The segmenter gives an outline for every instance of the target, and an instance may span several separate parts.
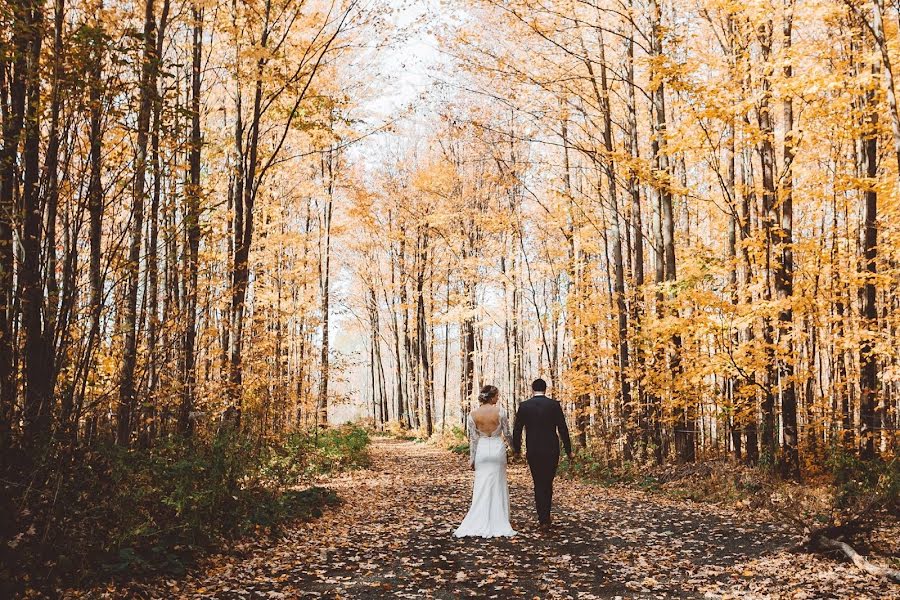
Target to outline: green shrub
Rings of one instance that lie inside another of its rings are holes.
[[[295,485],[312,477],[343,471],[367,467],[370,463],[368,452],[369,434],[365,429],[349,423],[340,427],[323,430],[317,433],[301,432],[291,433],[277,443],[270,444],[265,448],[260,467],[262,476],[281,486]]]
[[[835,445],[829,452],[826,464],[833,478],[833,501],[836,509],[851,509],[869,503],[874,503],[890,508],[897,508],[900,501],[900,459],[894,457],[887,460],[862,461],[857,455],[839,445]]]
[[[451,452],[462,455],[468,455],[470,450],[470,445],[467,441],[463,443],[455,444],[448,447]]]
[[[581,450],[576,453],[571,461],[565,458],[560,461],[559,473],[564,476],[575,477],[603,485],[613,485],[621,483],[633,483],[638,475],[635,465],[631,463],[626,463],[622,465],[613,465],[601,454],[587,450]]]
[[[190,444],[181,440],[163,441],[151,451],[125,451],[113,446],[103,451],[109,461],[109,487],[113,508],[122,507],[109,522],[112,527],[109,541],[112,548],[131,548],[142,551],[148,546],[201,545],[222,534],[239,535],[254,525],[242,516],[249,514],[249,508],[260,501],[269,502],[274,500],[274,492],[262,487],[256,477],[259,456],[248,439],[232,433],[217,437],[209,444]]]
[[[464,429],[459,426],[453,426],[449,433],[445,433],[441,440],[442,445],[453,453],[464,455],[469,454],[469,443],[467,435]]]
[[[261,476],[279,487],[294,485],[308,476],[308,467],[312,446],[309,435],[305,433],[290,433],[280,443],[268,445],[265,450],[265,455],[260,468]]]
[[[367,447],[369,443],[369,436],[366,430],[356,425],[350,424],[322,431],[313,439],[314,445],[314,451],[311,455],[308,469],[309,473],[324,474],[345,470],[367,467],[370,463]]]

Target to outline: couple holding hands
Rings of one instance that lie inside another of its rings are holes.
[[[516,534],[509,522],[509,494],[507,478],[507,442],[511,445],[515,456],[520,456],[523,430],[526,436],[526,457],[534,484],[535,506],[541,528],[549,528],[552,522],[551,509],[553,482],[559,461],[561,440],[568,458],[572,457],[570,437],[560,403],[546,395],[547,383],[542,379],[536,379],[532,385],[533,396],[519,404],[511,434],[506,411],[498,405],[499,389],[491,385],[484,386],[479,395],[480,405],[468,415],[467,430],[470,443],[470,464],[474,470],[474,482],[471,506],[463,521],[453,534],[457,537],[475,536],[481,537],[512,536]]]

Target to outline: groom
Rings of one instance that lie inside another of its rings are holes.
[[[560,436],[567,455],[572,460],[571,441],[563,412],[559,403],[545,395],[547,384],[543,379],[537,379],[532,383],[533,397],[521,403],[516,414],[512,444],[514,453],[518,457],[521,451],[522,429],[526,429],[527,458],[534,484],[535,504],[541,526],[548,527],[551,523],[551,515],[552,487],[560,456]]]

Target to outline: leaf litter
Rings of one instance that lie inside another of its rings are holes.
[[[464,458],[424,443],[379,438],[373,441],[371,468],[335,476],[327,483],[344,502],[315,521],[298,524],[276,540],[265,538],[246,540],[205,559],[183,577],[62,594],[66,597],[117,598],[213,598],[217,599],[278,598],[368,599],[377,598],[581,598],[726,598],[865,599],[900,598],[900,589],[889,582],[872,578],[848,564],[822,556],[789,551],[799,540],[798,533],[760,513],[664,497],[622,487],[607,488],[567,479],[557,479],[554,492],[554,530],[540,532],[534,515],[531,483],[526,464],[520,462],[509,465],[512,526],[520,533],[513,538],[457,539],[451,535],[469,507],[472,475]]]

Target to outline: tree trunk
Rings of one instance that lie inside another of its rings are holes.
[[[870,90],[866,92],[866,105],[869,112],[868,133],[863,142],[866,182],[863,211],[863,268],[865,279],[861,295],[862,299],[862,317],[865,330],[860,349],[860,432],[859,447],[860,457],[864,460],[872,460],[877,456],[878,450],[877,438],[881,427],[877,398],[878,391],[877,360],[874,335],[877,325],[877,313],[875,277],[877,273],[877,193],[875,188],[878,155],[877,140],[877,108],[874,97],[874,91]]]
[[[202,147],[200,109],[203,27],[204,10],[194,1],[191,6],[193,25],[192,54],[191,101],[191,131],[189,157],[190,182],[185,191],[187,206],[185,218],[185,225],[187,238],[186,299],[184,346],[184,371],[182,375],[182,395],[178,418],[178,429],[181,434],[189,436],[193,433],[193,422],[190,417],[194,405],[196,380],[195,365],[195,348],[197,332],[196,317],[198,274],[198,257],[201,232],[200,228],[201,208],[201,153]]]
[[[881,66],[891,122],[891,127],[894,153],[898,169],[900,171],[900,110],[898,106],[894,84],[892,63],[883,26],[884,0],[873,0],[872,21],[872,32],[881,55]],[[898,177],[898,190],[900,190],[900,177]]]
[[[780,227],[777,233],[776,255],[780,254],[776,266],[775,281],[777,297],[783,307],[779,312],[779,339],[783,356],[779,362],[782,396],[781,401],[784,438],[784,450],[782,469],[785,476],[798,481],[800,476],[798,438],[796,385],[794,377],[793,309],[791,304],[793,300],[793,198],[792,193],[795,146],[792,97],[788,94],[783,101],[783,114],[785,133],[783,156],[782,195],[780,205]],[[793,0],[785,0],[783,23],[783,46],[789,51],[791,46],[793,7]],[[789,55],[783,68],[784,78],[789,81],[792,76],[791,58]]]
[[[632,310],[632,327],[635,340],[639,340],[643,313],[644,259],[644,234],[643,229],[640,184],[636,170],[633,166],[629,169],[628,184],[630,199],[630,236],[632,240],[631,271],[633,279]],[[634,68],[634,25],[632,21],[625,42],[625,57],[627,121],[626,150],[632,161],[637,162],[640,157],[638,137],[636,91]],[[653,416],[659,409],[649,406],[648,402],[658,402],[658,398],[653,397],[645,393],[638,379],[635,383],[635,389],[638,399],[638,423],[644,448],[654,445],[660,448],[661,441],[657,433],[658,424],[653,423]],[[644,355],[639,341],[634,346],[634,361],[642,373],[644,366]],[[629,0],[629,11],[633,3]]]
[[[780,221],[776,193],[775,170],[774,131],[771,113],[770,100],[771,93],[769,75],[760,78],[761,96],[757,110],[759,127],[762,138],[758,145],[758,150],[762,172],[762,200],[766,240],[767,280],[772,272],[771,262],[774,255],[777,264],[781,264],[781,258],[777,256],[777,248],[773,248],[775,236],[779,234],[774,230]],[[770,462],[775,460],[777,449],[775,403],[775,389],[778,383],[780,361],[775,348],[776,341],[774,337],[772,318],[766,318],[763,327],[763,335],[767,351],[767,375],[766,390],[762,404],[762,428],[761,435],[763,447]],[[761,60],[768,64],[771,56],[772,32],[772,20],[767,20],[758,27],[758,35],[761,51]],[[770,302],[772,297],[770,284],[766,282],[764,299]]]
[[[746,143],[742,148],[741,159],[740,237],[742,244],[741,251],[743,264],[742,275],[743,301],[750,305],[753,301],[753,265],[748,244],[751,238],[753,216],[752,209],[756,204],[754,168],[752,157],[753,148]],[[759,461],[759,453],[757,383],[755,370],[750,370],[742,379],[738,390],[741,397],[745,398],[749,408],[744,428],[746,439],[746,450],[745,454],[747,463],[755,466]],[[744,339],[748,344],[756,338],[752,322],[744,329]],[[744,95],[749,93],[750,85],[749,76],[744,78],[742,89]],[[747,110],[742,116],[743,126],[750,128],[750,114]],[[748,68],[748,59],[745,55],[743,65]]]
[[[60,190],[60,146],[65,133],[60,122],[64,94],[62,78],[65,49],[63,35],[65,16],[65,0],[54,0],[53,68],[50,95],[50,127],[44,162],[45,196],[44,205],[45,221],[42,225],[45,229],[45,239],[42,246],[45,256],[44,276],[46,289],[44,335],[43,345],[47,354],[48,391],[53,401],[59,365],[65,358],[65,344],[62,339],[68,339],[67,310],[62,310],[67,305],[71,305],[74,252],[68,253],[63,269],[63,294],[61,298],[57,277],[58,262],[57,257],[57,227]],[[60,340],[60,352],[56,352],[57,332],[61,325],[63,335]],[[71,413],[70,407],[66,406],[62,412]],[[48,415],[48,425],[52,415]]]
[[[254,96],[246,149],[244,145],[241,94],[239,88],[236,97],[235,145],[239,164],[236,183],[233,251],[230,320],[230,346],[228,391],[234,407],[241,409],[243,394],[242,384],[243,378],[243,336],[246,294],[249,281],[249,256],[254,226],[254,207],[258,187],[257,174],[259,167],[259,142],[261,134],[261,124],[263,96],[263,74],[266,60],[261,56],[256,62],[254,85]],[[262,49],[268,48],[270,28],[271,0],[267,0],[265,5],[262,31],[259,44]]]
[[[622,243],[622,227],[623,219],[619,208],[614,157],[613,127],[608,84],[605,48],[602,31],[598,29],[597,33],[600,51],[600,73],[601,93],[599,99],[604,121],[603,138],[607,156],[605,162],[611,217],[611,237],[613,253],[614,279],[614,291],[617,316],[618,336],[619,384],[625,430],[624,457],[626,461],[632,460],[634,443],[632,394],[630,376],[630,361],[628,331],[628,311],[626,303],[626,297]]]
[[[672,173],[667,148],[667,122],[665,100],[665,89],[663,79],[656,74],[653,78],[658,79],[651,93],[654,115],[652,149],[654,170],[658,188],[664,281],[673,282],[677,280],[674,235],[673,197],[671,190]],[[677,460],[682,463],[691,462],[695,459],[695,425],[691,408],[676,399],[674,413],[675,441]],[[650,0],[649,7],[651,22],[651,50],[655,60],[661,60],[663,56],[662,40],[663,36],[660,20],[660,8],[657,0]],[[676,379],[681,370],[680,357],[682,344],[680,335],[673,333],[669,358],[669,367]]]
[[[0,450],[8,448],[11,443],[13,421],[16,402],[16,310],[14,282],[15,263],[14,242],[14,233],[18,227],[16,198],[18,153],[25,117],[29,62],[33,36],[31,2],[15,3],[12,8],[13,23],[11,65],[8,61],[6,53],[1,57],[3,70],[0,76],[4,78],[9,74],[8,89],[9,102],[3,115],[3,146],[0,158]]]
[[[93,363],[94,348],[99,344],[100,324],[104,302],[103,283],[101,264],[103,214],[104,201],[102,183],[103,161],[103,131],[102,126],[103,104],[103,87],[102,76],[105,53],[103,40],[92,39],[90,48],[91,66],[88,73],[89,103],[89,179],[87,195],[87,204],[89,219],[89,235],[90,257],[89,261],[90,307],[90,323],[80,368],[76,370],[76,384],[81,388],[74,404],[81,405],[84,400],[84,394],[88,379],[87,372]],[[66,417],[62,427],[75,426]],[[98,18],[95,27],[100,27]],[[73,405],[73,412],[77,413],[77,409]],[[102,9],[102,2],[98,9]]]
[[[322,247],[321,280],[322,341],[321,356],[320,385],[317,406],[317,425],[322,428],[328,425],[328,393],[330,358],[330,276],[332,221],[333,207],[335,156],[335,150],[329,150],[322,159],[322,174],[325,179],[326,185],[325,209],[323,217],[324,243]]]
[[[727,258],[729,262],[729,282],[731,303],[736,313],[739,302],[737,238],[740,227],[737,202],[736,177],[735,163],[736,159],[736,130],[734,117],[730,117],[726,124],[725,159],[725,173],[724,191],[729,203],[730,211],[727,244]],[[744,415],[742,410],[745,400],[739,393],[739,378],[728,374],[725,378],[724,386],[731,411],[730,419],[732,448],[736,461],[742,460],[742,443],[741,436]],[[735,74],[736,64],[734,41],[734,19],[729,15],[727,23],[727,45],[724,49],[728,56],[730,70]],[[728,342],[735,349],[740,342],[739,330],[735,329],[732,333]]]
[[[44,287],[41,275],[41,257],[44,209],[39,190],[41,130],[41,97],[40,64],[43,36],[43,3],[32,1],[26,3],[25,16],[27,20],[21,24],[29,30],[25,84],[26,107],[24,128],[21,243],[22,247],[22,263],[20,273],[22,324],[24,336],[24,404],[23,408],[25,443],[30,446],[45,443],[50,431],[51,405],[53,397],[52,371],[50,366],[51,349],[44,334]]]
[[[420,378],[424,395],[422,399],[424,406],[424,417],[426,435],[430,438],[434,431],[433,424],[432,405],[433,389],[427,333],[427,324],[425,302],[425,271],[428,260],[428,249],[429,237],[426,225],[421,237],[419,255],[419,263],[417,277],[417,322],[419,365]]]
[[[464,318],[461,327],[462,334],[461,353],[461,408],[462,426],[465,427],[466,420],[474,397],[475,389],[475,324],[474,315],[469,314]],[[463,287],[468,309],[471,312],[475,310],[475,295],[474,286],[468,279],[468,275],[464,275]]]
[[[147,302],[148,308],[147,342],[148,370],[146,397],[142,403],[141,425],[138,435],[144,445],[149,445],[155,435],[157,404],[157,390],[159,382],[159,362],[156,358],[157,353],[159,322],[159,279],[158,256],[159,216],[162,187],[162,174],[160,160],[160,140],[163,97],[160,89],[154,84],[152,103],[152,121],[150,137],[151,155],[151,165],[153,176],[153,186],[149,216],[149,233],[147,242],[146,275]],[[169,0],[164,0],[158,31],[155,56],[161,59],[169,9]]]
[[[117,444],[124,446],[129,445],[135,425],[134,415],[136,403],[135,375],[137,355],[137,304],[144,215],[148,138],[152,105],[155,94],[157,65],[156,40],[155,0],[146,0],[144,20],[144,51],[141,70],[134,177],[131,217],[131,237],[126,270],[126,284],[125,305],[123,311],[123,324],[125,337],[119,381],[119,397],[116,416],[117,424]]]
[[[396,404],[395,414],[400,427],[405,425],[406,417],[404,389],[403,361],[400,340],[400,328],[398,317],[399,310],[396,300],[398,294],[397,286],[402,285],[402,281],[398,281],[396,270],[397,261],[402,255],[402,251],[395,253],[393,249],[393,243],[391,243],[391,285],[392,297],[390,302],[394,345],[395,364],[396,370],[395,374]],[[393,216],[389,214],[389,230],[393,235]]]

